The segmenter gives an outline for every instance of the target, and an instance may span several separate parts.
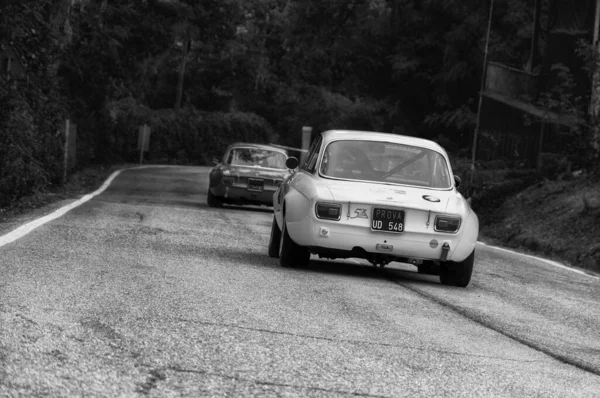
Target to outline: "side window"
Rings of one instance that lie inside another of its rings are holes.
[[[450,178],[447,165],[443,157],[440,156],[438,160],[439,174],[440,174],[441,182],[441,186],[444,187],[448,187],[450,184],[451,179]]]
[[[450,184],[450,179],[449,179],[447,166],[444,158],[439,155],[435,155],[435,167],[433,175],[433,187],[438,188],[447,188]]]
[[[322,139],[320,135],[312,144],[307,155],[304,160],[300,168],[312,174],[315,172],[315,168],[318,157]]]

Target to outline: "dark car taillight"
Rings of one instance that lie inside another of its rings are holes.
[[[341,205],[337,203],[318,202],[316,205],[316,216],[321,219],[336,220],[340,220],[341,216]]]
[[[435,231],[439,232],[452,233],[457,232],[460,227],[461,223],[461,218],[453,216],[436,216],[435,221]]]

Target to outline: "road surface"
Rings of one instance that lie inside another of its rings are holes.
[[[412,266],[394,263],[381,270],[359,261],[323,261],[313,257],[309,269],[285,269],[266,255],[272,217],[270,209],[229,207],[217,210],[206,206],[208,167],[171,167],[124,170],[103,193],[22,237],[0,247],[0,396],[56,396],[157,397],[192,396],[228,397],[249,396],[322,397],[442,397],[596,397],[600,396],[600,280],[546,262],[478,245],[474,278],[467,289],[441,286],[437,277],[417,274]]]

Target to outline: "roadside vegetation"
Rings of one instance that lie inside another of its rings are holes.
[[[75,196],[95,186],[116,166],[138,162],[138,128],[146,123],[152,130],[146,162],[205,166],[231,142],[241,140],[299,146],[301,126],[310,125],[315,133],[328,128],[364,129],[414,135],[439,141],[452,155],[454,167],[464,180],[461,189],[481,216],[483,237],[564,259],[575,265],[600,271],[600,251],[596,245],[600,196],[598,154],[593,141],[594,126],[577,123],[567,124],[555,138],[553,150],[536,169],[504,157],[477,163],[473,174],[470,155],[482,74],[488,13],[488,2],[455,0],[437,1],[405,0],[351,0],[327,2],[317,0],[212,0],[202,1],[130,0],[5,0],[0,3],[0,44],[14,49],[25,72],[21,77],[0,72],[0,221],[64,197]],[[489,58],[522,68],[529,60],[534,12],[529,0],[497,0],[490,37]],[[558,113],[581,117],[589,98],[574,91],[574,74],[568,68],[552,66],[556,87],[538,96],[540,105]],[[77,124],[76,164],[64,179],[64,120]],[[577,48],[587,74],[583,77],[591,82],[597,58],[584,41]]]

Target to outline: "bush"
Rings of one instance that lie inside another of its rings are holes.
[[[223,113],[219,112],[206,114],[201,124],[206,130],[202,136],[203,140],[199,144],[202,148],[202,152],[208,156],[204,159],[205,165],[213,156],[221,156],[228,145],[237,141],[245,141],[259,143],[268,143],[274,140],[274,136],[272,127],[266,120],[255,114],[251,113],[237,112]]]
[[[480,220],[484,223],[492,223],[498,215],[497,210],[506,199],[520,192],[539,181],[541,177],[538,173],[532,171],[521,173],[515,173],[509,170],[505,171],[500,170],[498,171],[490,171],[484,175],[483,173],[478,173],[472,187],[470,187],[472,195],[472,205],[474,209],[480,216]]]
[[[0,207],[6,206],[23,196],[30,194],[42,188],[47,184],[49,175],[44,166],[35,156],[39,149],[40,144],[32,110],[27,102],[16,90],[4,89],[0,91]]]
[[[108,111],[112,121],[113,151],[114,156],[122,160],[137,161],[139,156],[137,145],[139,127],[147,123],[151,129],[151,134],[148,158],[148,162],[161,163],[203,165],[209,164],[212,157],[221,155],[228,145],[236,141],[246,141],[260,143],[268,143],[274,138],[271,126],[267,121],[253,113],[235,112],[202,112],[192,108],[185,108],[178,111],[172,109],[152,110],[130,98],[110,104]]]
[[[324,88],[307,84],[293,85],[280,84],[275,86],[270,94],[268,102],[259,100],[252,102],[252,98],[248,99],[242,96],[238,101],[243,108],[253,110],[270,121],[282,144],[297,147],[301,146],[301,132],[302,126],[312,126],[314,134],[332,128],[377,131],[382,131],[392,112],[389,106],[377,101],[352,99],[339,93],[335,93]]]

